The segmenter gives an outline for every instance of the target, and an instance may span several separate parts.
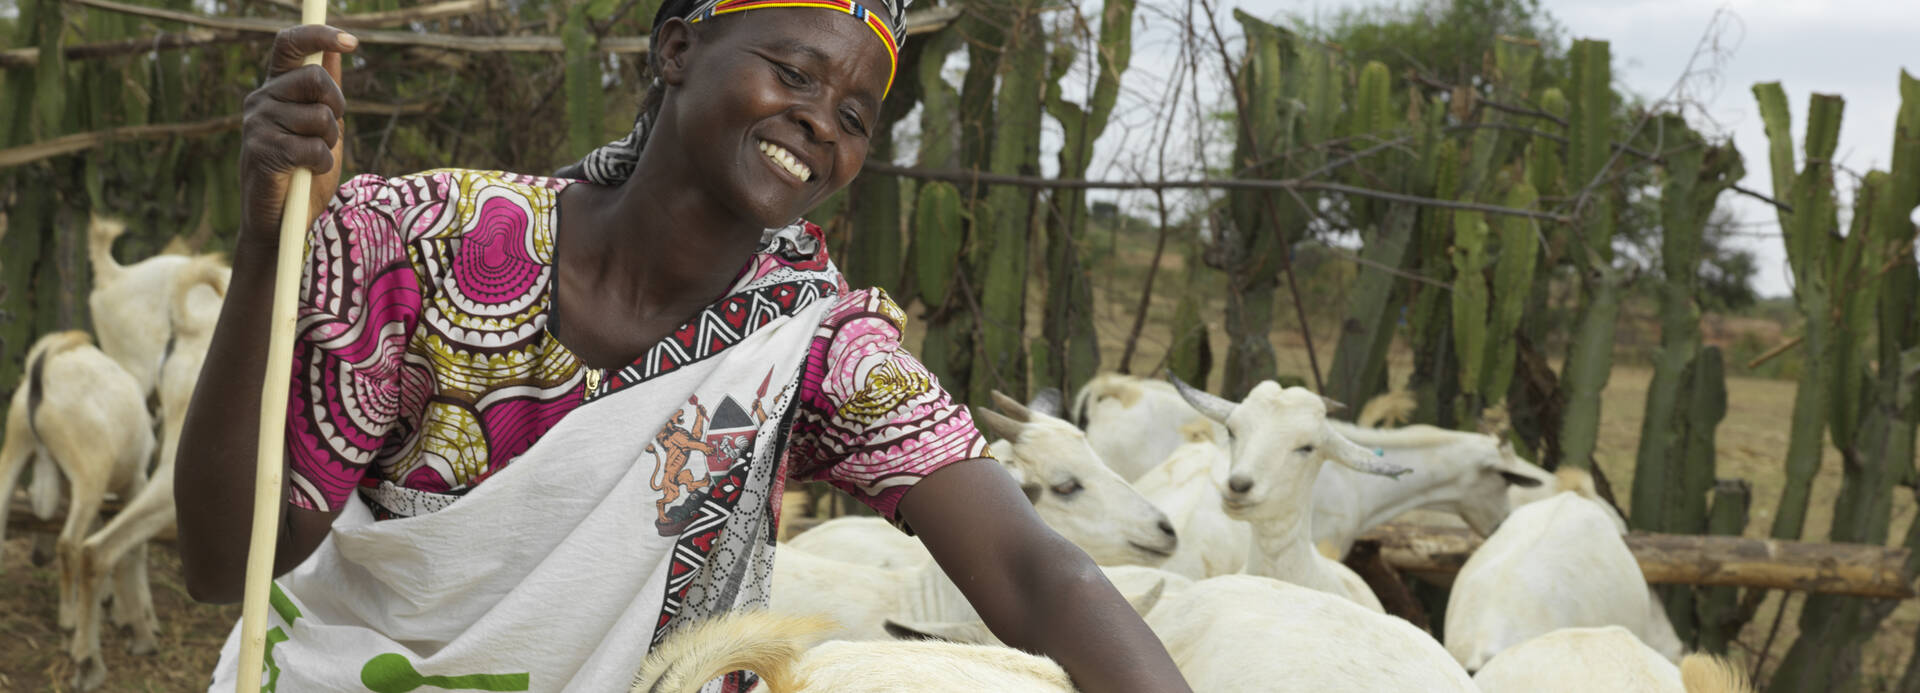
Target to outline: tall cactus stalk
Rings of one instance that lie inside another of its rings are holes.
[[[976,220],[985,260],[978,268],[981,313],[976,356],[970,377],[971,402],[987,401],[989,391],[1024,392],[1027,386],[1027,357],[1024,333],[1029,231],[1032,223],[1033,190],[998,185],[988,192]],[[1031,175],[1037,173],[1046,55],[1046,39],[1038,6],[1029,4],[1012,16],[1001,69],[1001,84],[995,108],[996,129],[991,154],[991,170],[996,173]]]
[[[597,49],[590,23],[603,20],[614,10],[611,0],[588,0],[574,3],[565,10],[566,16],[562,29],[565,46],[564,91],[568,129],[568,158],[581,156],[607,141],[602,132],[605,114],[602,55]]]
[[[1912,340],[1912,295],[1897,301],[1903,313],[1881,327],[1880,338],[1894,357],[1881,372],[1890,390],[1865,421],[1835,417],[1828,427],[1847,462],[1829,537],[1832,541],[1883,544],[1889,531],[1893,482],[1910,470],[1914,459],[1912,429],[1904,425],[1906,404],[1901,392],[1900,346]],[[1840,690],[1857,677],[1862,644],[1874,634],[1877,624],[1893,607],[1888,603],[1883,610],[1864,600],[1830,595],[1809,595],[1800,617],[1800,633],[1768,687],[1773,691]],[[1869,260],[1863,264],[1835,263],[1834,285],[1849,284],[1843,302],[1851,308],[1858,293],[1875,294],[1885,282],[1871,258],[1897,259],[1900,268],[1911,274],[1911,247],[1878,249],[1886,241],[1912,241],[1912,224],[1903,219],[1894,224],[1880,223],[1877,216],[1889,212],[1889,178],[1884,172],[1872,171],[1857,194],[1853,227],[1839,258]],[[1841,310],[1841,320],[1831,336],[1836,351],[1851,349],[1866,337],[1875,311]],[[1828,371],[1841,380],[1865,375],[1863,363],[1843,357]],[[1830,382],[1835,394],[1846,392],[1848,383]],[[1875,237],[1893,231],[1894,238]],[[1835,402],[1832,411],[1846,410]],[[1848,282],[1852,277],[1865,280],[1859,283]]]
[[[1232,225],[1227,235],[1229,271],[1225,317],[1228,345],[1221,389],[1228,397],[1239,398],[1256,383],[1276,376],[1275,358],[1270,338],[1280,262],[1276,254],[1287,251],[1275,236],[1275,221],[1267,218],[1261,191],[1235,191],[1228,194]],[[1237,87],[1250,108],[1237,116],[1241,121],[1233,157],[1235,169],[1259,162],[1264,152],[1278,152],[1289,143],[1294,112],[1278,106],[1283,96],[1282,54],[1292,55],[1291,36],[1278,28],[1236,10],[1248,41]]]
[[[1213,352],[1204,308],[1208,297],[1212,294],[1210,283],[1204,280],[1210,275],[1204,271],[1203,248],[1198,237],[1198,229],[1194,229],[1185,244],[1185,281],[1174,316],[1170,338],[1171,345],[1167,359],[1167,371],[1187,382],[1205,385],[1212,370]]]
[[[1086,193],[1082,190],[1053,190],[1048,238],[1047,265],[1048,291],[1043,335],[1048,347],[1044,370],[1053,380],[1041,382],[1067,393],[1093,376],[1100,363],[1098,338],[1093,321],[1091,281],[1078,253],[1078,242],[1084,238],[1088,223]],[[1047,85],[1046,110],[1062,125],[1064,137],[1058,158],[1060,178],[1083,178],[1092,157],[1093,145],[1104,132],[1118,96],[1121,79],[1131,60],[1131,32],[1136,0],[1108,0],[1103,4],[1094,56],[1094,84],[1085,109],[1064,99],[1060,83],[1075,59],[1072,50],[1063,48]]]
[[[1678,114],[1664,115],[1660,124],[1663,140],[1677,145],[1665,153],[1665,180],[1661,201],[1661,273],[1653,287],[1659,304],[1661,346],[1653,358],[1654,374],[1648,388],[1632,491],[1632,526],[1638,529],[1692,534],[1704,530],[1706,522],[1704,499],[1710,488],[1682,484],[1685,438],[1692,422],[1685,420],[1689,381],[1682,377],[1701,354],[1700,308],[1697,299],[1705,227],[1720,194],[1744,174],[1738,154],[1730,145],[1710,147]],[[1691,616],[1680,598],[1692,590],[1672,589],[1669,602],[1678,627]],[[1705,480],[1709,487],[1713,479],[1710,468]]]
[[[1418,400],[1416,420],[1450,429],[1456,422],[1453,403],[1460,387],[1459,364],[1455,357],[1451,329],[1452,312],[1449,292],[1430,285],[1418,286],[1409,316],[1411,327],[1410,341],[1415,355],[1414,369],[1408,384]],[[1450,282],[1454,276],[1453,264],[1448,260],[1453,232],[1451,211],[1429,207],[1421,212],[1418,255],[1422,273],[1440,282]],[[1457,194],[1459,181],[1460,155],[1456,143],[1450,139],[1441,142],[1433,158],[1432,175],[1434,196],[1444,198]]]
[[[915,283],[921,302],[937,315],[955,310],[949,302],[957,290],[954,279],[963,249],[962,203],[960,193],[951,183],[931,181],[920,188],[915,207],[913,256]],[[931,319],[919,354],[924,364],[944,383],[957,383],[951,365],[954,354],[954,342],[947,333],[956,323],[950,319]]]
[[[1236,99],[1241,105],[1239,133],[1234,154],[1234,168],[1254,177],[1300,176],[1325,164],[1324,143],[1337,133],[1343,98],[1338,58],[1322,46],[1299,41],[1287,31],[1235,10],[1248,38],[1247,54],[1240,71]],[[1229,396],[1239,397],[1259,382],[1277,377],[1274,353],[1268,336],[1273,323],[1279,274],[1289,271],[1291,244],[1306,237],[1317,197],[1307,193],[1281,195],[1268,191],[1238,191],[1228,196],[1234,224],[1226,324],[1230,340],[1222,390]],[[1313,360],[1310,325],[1299,324]],[[1269,159],[1285,153],[1282,165],[1272,165]],[[1283,65],[1285,58],[1293,61],[1290,68]]]
[[[1770,143],[1770,160],[1776,198],[1787,200],[1794,211],[1779,213],[1793,276],[1795,302],[1805,319],[1802,345],[1806,366],[1799,377],[1785,462],[1785,480],[1770,535],[1778,539],[1799,539],[1803,528],[1813,477],[1819,466],[1824,432],[1828,417],[1828,364],[1832,363],[1829,278],[1826,269],[1837,232],[1831,158],[1836,146],[1843,101],[1835,96],[1816,94],[1810,101],[1804,167],[1796,174],[1786,94],[1778,83],[1762,83],[1753,88]]]
[[[1713,587],[1705,590],[1697,609],[1699,625],[1694,642],[1698,651],[1724,655],[1744,624],[1739,612],[1738,587]],[[1752,498],[1751,484],[1741,479],[1716,480],[1713,492],[1708,530],[1708,534],[1716,536],[1742,536],[1749,521],[1749,510]]]
[[[1332,365],[1327,381],[1330,397],[1358,405],[1385,390],[1387,378],[1386,359],[1399,315],[1393,299],[1398,277],[1383,268],[1402,268],[1410,262],[1416,242],[1417,209],[1406,205],[1381,205],[1355,199],[1355,217],[1366,236],[1362,257],[1370,263],[1362,266],[1350,291]],[[1354,106],[1349,121],[1349,133],[1358,148],[1394,138],[1410,124],[1393,112],[1389,70],[1383,63],[1369,62],[1360,72]],[[1424,187],[1418,176],[1407,173],[1423,168],[1397,152],[1384,158],[1389,168],[1387,175],[1397,183]],[[1437,130],[1428,122],[1420,152],[1431,153],[1436,146]]]
[[[21,363],[34,336],[54,330],[56,311],[44,309],[59,292],[53,238],[58,205],[52,194],[22,194],[9,212],[9,231],[0,241],[0,277],[5,294],[0,297],[0,385],[19,382]],[[5,92],[10,98],[0,108],[11,109],[11,132],[0,133],[8,147],[62,135],[66,106],[66,65],[62,42],[64,28],[63,3],[53,0],[30,0],[21,3],[14,46],[39,46],[41,58],[33,69],[16,68],[9,73]],[[40,164],[32,171],[15,169],[10,176],[45,176]]]
[[[914,210],[909,253],[911,282],[928,314],[924,321],[925,331],[919,357],[950,391],[965,388],[967,368],[971,361],[970,316],[954,292],[965,245],[966,227],[962,219],[962,193],[950,183],[928,183],[920,188]],[[942,78],[942,68],[948,56],[961,44],[961,32],[950,28],[925,38],[921,56],[914,66],[921,93],[920,137],[917,161],[922,167],[951,168],[959,166],[961,123],[959,116],[960,93]]]
[[[1612,98],[1609,44],[1603,41],[1575,40],[1569,55],[1572,65],[1572,91],[1569,102],[1568,188],[1579,191],[1587,200],[1574,235],[1585,242],[1572,249],[1575,265],[1581,269],[1581,308],[1562,373],[1567,399],[1560,439],[1563,452],[1562,464],[1593,470],[1593,455],[1598,439],[1601,397],[1610,373],[1623,272],[1613,266],[1613,193],[1601,183],[1609,155]]]
[[[1842,487],[1835,499],[1830,541],[1881,544],[1889,537],[1894,485],[1911,482],[1920,409],[1910,377],[1920,342],[1920,324],[1912,318],[1920,303],[1920,271],[1916,270],[1912,250],[1917,230],[1910,217],[1920,200],[1920,81],[1901,73],[1902,109],[1897,117],[1891,172],[1870,171],[1855,198],[1856,210],[1842,259],[1832,264],[1835,280],[1848,279],[1839,332],[1856,344],[1866,344],[1866,334],[1874,335],[1874,351],[1858,348],[1859,357],[1842,360],[1839,387],[1865,382],[1852,406],[1831,405],[1830,425],[1845,460]],[[1847,689],[1857,684],[1864,643],[1875,634],[1896,603],[1813,594],[1801,611],[1800,634],[1776,674],[1772,690]],[[1920,546],[1920,537],[1909,531],[1908,547]],[[1839,432],[1846,426],[1854,427],[1850,435]]]

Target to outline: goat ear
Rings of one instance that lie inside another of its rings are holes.
[[[1021,423],[990,409],[974,407],[971,410],[975,418],[990,434],[1009,441],[1017,440],[1024,427]]]
[[[1005,414],[1020,423],[1025,423],[1031,420],[1031,411],[1023,404],[1011,397],[997,390],[991,390],[990,395],[994,403],[994,408]]]
[[[1022,470],[1015,466],[1008,460],[999,460],[1001,466],[1019,487],[1028,500],[1030,504],[1037,503],[1044,493],[1045,489],[1038,479],[1029,478]]]
[[[984,645],[997,644],[998,642],[982,622],[928,622],[902,621],[889,618],[884,621],[883,628],[889,635],[900,640],[918,640],[941,641],[965,644]]]
[[[1162,578],[1155,582],[1153,586],[1145,592],[1138,595],[1124,595],[1128,602],[1137,614],[1145,616],[1156,606],[1163,596],[1166,585],[1166,580]]]
[[[1326,450],[1329,459],[1360,472],[1394,478],[1411,472],[1411,469],[1385,462],[1378,451],[1366,449],[1341,435],[1330,427],[1324,427],[1323,432],[1323,441],[1322,449]]]
[[[1529,488],[1541,486],[1544,482],[1540,479],[1517,473],[1508,471],[1500,471],[1499,473],[1509,485]]]
[[[1028,409],[1033,413],[1055,418],[1062,418],[1064,410],[1064,395],[1059,389],[1050,387],[1038,391],[1027,405]]]
[[[1206,417],[1224,425],[1237,404],[1189,385],[1173,374],[1169,373],[1168,378],[1185,401]]]

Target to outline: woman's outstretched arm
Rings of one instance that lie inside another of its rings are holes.
[[[1086,554],[1044,524],[1014,481],[993,460],[975,459],[948,465],[919,481],[901,500],[899,512],[997,636],[1010,646],[1047,655],[1063,666],[1081,689],[1092,691],[1191,691],[1161,643]]]

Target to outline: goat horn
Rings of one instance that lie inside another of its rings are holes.
[[[1324,396],[1320,397],[1329,413],[1344,411],[1348,406],[1337,400]]]
[[[1023,424],[993,410],[980,407],[972,407],[973,417],[984,426],[988,432],[1000,438],[1011,441],[1017,440],[1023,428]]]
[[[1231,401],[1211,394],[1191,386],[1169,372],[1168,378],[1182,397],[1195,409],[1208,418],[1224,425],[1237,404]]]
[[[990,395],[994,402],[994,408],[1012,418],[1013,420],[1024,424],[1032,420],[1032,413],[1027,406],[1007,395],[997,390],[991,390]]]

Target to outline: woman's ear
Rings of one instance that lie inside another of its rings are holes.
[[[688,60],[688,54],[698,39],[697,34],[693,26],[682,18],[669,18],[661,25],[655,45],[657,51],[656,62],[659,72],[658,78],[664,83],[675,86],[680,86],[685,82]]]

